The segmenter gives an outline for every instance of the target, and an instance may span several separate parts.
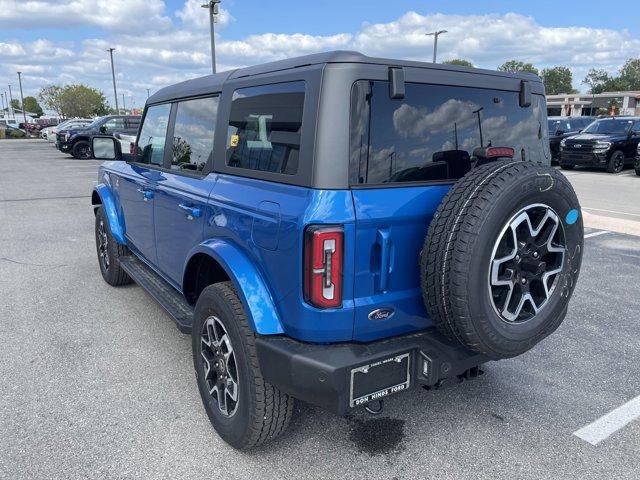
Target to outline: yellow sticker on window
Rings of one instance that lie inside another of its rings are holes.
[[[232,135],[230,139],[230,147],[237,147],[239,143],[239,135]]]

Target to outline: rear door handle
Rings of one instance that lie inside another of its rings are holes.
[[[179,204],[178,207],[187,213],[187,219],[192,220],[196,218],[198,218],[202,215],[202,211],[200,208],[194,207],[184,204]]]
[[[145,201],[147,201],[153,199],[154,197],[153,191],[144,189],[145,188],[141,188],[137,189],[137,191],[142,194],[144,202]]]
[[[379,229],[377,232],[376,241],[380,247],[380,260],[379,287],[379,291],[386,291],[388,288],[388,281],[391,268],[391,245],[390,234],[387,229]]]

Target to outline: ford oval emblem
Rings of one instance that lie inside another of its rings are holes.
[[[390,318],[394,315],[395,311],[390,308],[381,308],[373,311],[368,315],[368,319],[374,321],[385,320]]]

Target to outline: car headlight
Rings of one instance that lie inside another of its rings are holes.
[[[637,155],[640,156],[640,142],[637,147]]]
[[[560,143],[561,148],[562,147],[566,147],[566,139],[562,139]]]
[[[611,146],[610,142],[599,141],[595,143],[594,147],[594,151],[597,152],[604,152],[608,150]]]

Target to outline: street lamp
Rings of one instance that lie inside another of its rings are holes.
[[[9,88],[9,100],[10,98],[9,105],[9,110],[11,113],[13,118],[15,119],[15,112],[14,112],[12,103],[13,101],[11,87],[10,83],[8,86]]]
[[[25,126],[25,130],[26,128],[27,121],[26,117],[26,113],[24,103],[23,91],[22,87],[21,78],[21,73],[23,73],[19,71],[17,72],[19,81],[20,89],[21,107],[22,105],[23,117]]]
[[[444,33],[447,33],[447,30],[441,30],[432,32],[424,34],[427,36],[434,36],[433,57],[433,63],[436,63],[437,49],[438,40],[438,36]]]
[[[201,4],[202,8],[207,8],[209,12],[210,26],[211,55],[212,59],[212,73],[216,74],[215,40],[215,31],[214,25],[216,21],[216,17],[218,14],[218,5],[222,0],[211,0],[207,3],[202,5]]]
[[[4,94],[2,93],[0,93],[0,97],[2,104],[2,108],[3,118],[4,116],[5,105],[4,102]]]
[[[113,90],[114,90],[115,106],[116,111],[119,115],[118,99],[116,85],[115,73],[114,66],[113,56],[113,52],[116,48],[110,48],[107,50],[110,54],[111,68],[112,72]]]

